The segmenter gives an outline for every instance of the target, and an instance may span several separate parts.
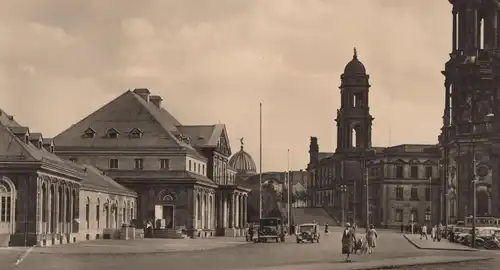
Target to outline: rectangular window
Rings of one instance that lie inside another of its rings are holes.
[[[418,166],[411,166],[411,178],[414,179],[418,179]]]
[[[396,209],[395,214],[395,222],[403,222],[403,210],[401,209]]]
[[[110,159],[109,162],[109,168],[112,169],[118,169],[119,166],[118,159]]]
[[[202,164],[198,163],[197,171],[200,175],[201,173],[201,165]]]
[[[412,187],[411,189],[410,200],[419,200],[418,193],[418,188],[416,187]]]
[[[432,166],[427,166],[426,169],[426,178],[431,178],[433,174],[433,170]]]
[[[161,159],[160,162],[160,168],[164,170],[169,170],[169,159]]]
[[[431,199],[431,190],[430,188],[426,188],[425,191],[425,199],[426,201],[430,201]]]
[[[193,161],[189,160],[188,165],[188,170],[191,171],[192,171],[192,162]]]
[[[90,206],[87,202],[85,210],[85,212],[86,226],[88,230],[90,227],[89,221],[90,213]]]
[[[396,178],[402,178],[404,177],[403,172],[403,166],[399,165],[397,165],[396,168]]]
[[[139,169],[142,170],[143,168],[143,159],[135,159],[135,169]]]
[[[395,191],[396,193],[396,199],[399,200],[403,200],[403,187],[396,187]]]
[[[205,165],[202,165],[202,174],[205,175]]]

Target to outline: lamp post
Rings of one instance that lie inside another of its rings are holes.
[[[345,227],[346,212],[345,199],[345,194],[347,191],[347,185],[343,185],[345,184],[341,185],[340,186],[341,192],[341,196],[342,220],[342,226]]]

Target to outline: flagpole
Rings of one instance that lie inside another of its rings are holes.
[[[259,214],[261,220],[263,217],[263,189],[262,184],[263,179],[262,172],[262,155],[263,149],[262,144],[262,130],[263,126],[262,121],[262,101],[260,104],[260,111],[259,109],[260,117],[260,146],[259,165],[259,186],[260,190],[259,195],[260,196],[259,201]]]
[[[290,198],[291,196],[292,188],[290,180],[290,149],[288,149],[287,164],[287,206],[287,215],[288,225],[290,229],[291,223],[291,202]]]

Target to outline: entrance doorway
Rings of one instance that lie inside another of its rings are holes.
[[[166,229],[170,229],[174,228],[175,224],[174,223],[174,206],[172,205],[155,205],[155,228]]]

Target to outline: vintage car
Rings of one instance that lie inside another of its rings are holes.
[[[319,228],[318,224],[310,223],[306,223],[308,224],[302,224],[298,226],[297,225],[296,242],[298,243],[309,242],[314,243],[315,241],[319,244],[320,238]]]
[[[261,242],[266,242],[270,239],[274,239],[277,242],[285,242],[285,232],[283,224],[281,218],[262,218],[259,223],[259,227],[257,231],[257,235],[254,234],[254,243]]]

